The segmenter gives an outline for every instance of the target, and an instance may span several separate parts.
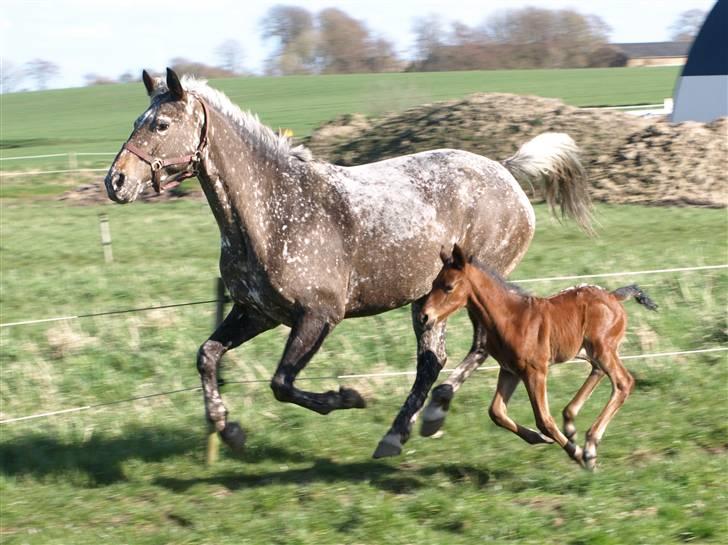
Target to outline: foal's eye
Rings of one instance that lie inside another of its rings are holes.
[[[443,291],[448,294],[452,292],[454,288],[453,287],[453,286],[448,284],[443,287]]]

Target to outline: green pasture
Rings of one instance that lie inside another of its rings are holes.
[[[400,110],[422,103],[462,97],[474,92],[507,92],[560,98],[575,106],[625,105],[659,103],[672,94],[678,68],[635,68],[479,71],[466,72],[368,74],[315,76],[255,77],[215,80],[210,82],[242,107],[258,113],[263,122],[274,128],[282,127],[291,128],[296,136],[306,136],[319,124],[343,113],[358,112],[377,114]],[[147,98],[141,83],[134,83],[39,92],[6,94],[0,97],[1,128],[0,135],[0,150],[2,157],[10,157],[64,153],[112,152],[111,156],[77,156],[76,165],[83,167],[102,167],[107,165],[130,132],[134,120],[147,106]],[[0,169],[5,172],[70,168],[68,158],[64,157],[1,162]]]
[[[200,392],[185,392],[88,411],[0,426],[0,542],[6,544],[174,544],[509,543],[586,545],[724,543],[727,530],[728,376],[725,353],[630,360],[626,363],[638,380],[636,390],[609,427],[599,453],[599,472],[586,474],[554,446],[531,446],[491,423],[486,410],[496,382],[493,370],[478,371],[457,395],[443,437],[426,439],[414,435],[399,458],[374,461],[370,457],[408,391],[413,377],[352,379],[344,382],[360,389],[370,404],[366,410],[334,413],[325,417],[274,400],[266,383],[284,346],[286,328],[276,328],[226,356],[223,374],[228,381],[262,381],[224,386],[223,393],[231,413],[249,432],[248,450],[239,458],[223,450],[219,464],[205,467],[203,411]],[[80,207],[17,196],[1,201],[1,322],[212,299],[219,241],[212,216],[203,202]],[[197,306],[0,329],[2,365],[0,379],[1,419],[196,386],[195,351],[211,330],[214,305]],[[512,276],[516,279],[727,263],[725,210],[599,205],[599,238],[589,239],[571,225],[555,223],[543,206],[537,206],[538,230],[528,255]],[[609,288],[637,281],[661,307],[658,314],[628,302],[630,325],[623,355],[726,346],[727,271],[721,270],[594,279]],[[406,308],[375,317],[345,321],[333,332],[302,377],[304,387],[318,391],[337,387],[339,381],[315,377],[414,369],[414,347]],[[556,367],[549,382],[552,411],[557,415],[588,373],[582,364]],[[471,330],[461,314],[449,322],[450,366],[467,350]],[[105,265],[98,235],[98,212],[109,214],[115,263]],[[610,388],[602,384],[578,419],[580,436],[606,401]],[[515,420],[533,422],[525,393],[519,388],[510,405]],[[575,282],[565,281],[523,284],[538,294],[548,294]]]

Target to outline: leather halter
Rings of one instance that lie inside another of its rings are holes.
[[[194,153],[177,157],[169,158],[155,158],[142,149],[127,141],[122,148],[127,150],[151,166],[152,173],[152,184],[155,190],[158,194],[165,189],[175,187],[183,180],[196,176],[198,172],[198,167],[202,158],[202,154],[208,142],[208,122],[209,116],[204,100],[198,96],[193,95],[198,100],[202,107],[203,113],[203,124],[201,132],[199,145]],[[161,174],[163,169],[167,167],[180,164],[184,164],[188,165],[189,169],[181,172],[173,179],[164,184],[161,183]]]

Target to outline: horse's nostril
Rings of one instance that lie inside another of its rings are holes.
[[[119,189],[123,186],[125,179],[125,175],[122,173],[118,173],[115,180],[114,181],[114,185],[115,189]]]

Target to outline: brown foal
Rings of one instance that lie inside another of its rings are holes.
[[[489,415],[496,424],[515,433],[530,444],[557,442],[578,464],[592,470],[596,462],[596,450],[610,421],[632,391],[634,379],[619,359],[618,350],[626,331],[627,316],[620,302],[632,297],[652,311],[658,308],[637,285],[626,286],[610,292],[596,286],[585,285],[567,289],[549,298],[531,296],[503,280],[497,273],[475,265],[465,255],[459,246],[455,245],[452,256],[441,253],[444,266],[434,281],[420,314],[420,319],[425,328],[432,327],[460,308],[467,306],[470,317],[486,330],[486,351],[497,360],[500,366],[496,392],[489,409]],[[551,363],[560,363],[576,357],[583,348],[586,354],[579,357],[592,363],[592,372],[563,412],[564,432],[559,429],[549,411],[546,382],[548,368]],[[612,393],[608,402],[587,433],[583,450],[575,444],[576,430],[573,420],[606,373],[612,384]],[[534,413],[538,431],[522,426],[511,419],[506,412],[507,403],[520,381],[524,382]]]

